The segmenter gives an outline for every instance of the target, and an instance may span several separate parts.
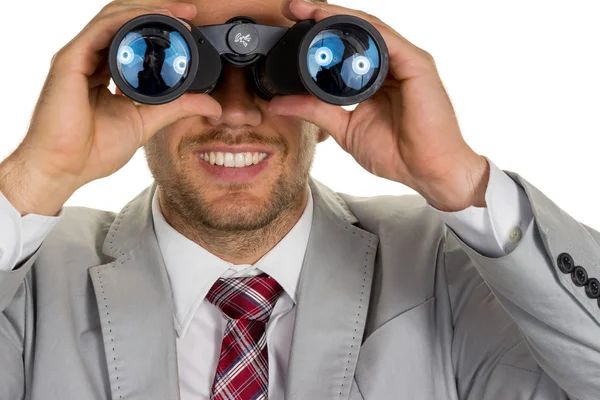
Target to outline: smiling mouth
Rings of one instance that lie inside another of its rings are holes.
[[[242,168],[254,165],[259,164],[267,157],[267,153],[261,152],[243,152],[239,153],[223,152],[204,152],[199,155],[200,159],[209,164],[229,168]]]

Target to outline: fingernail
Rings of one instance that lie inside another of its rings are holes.
[[[311,4],[313,4],[315,3],[311,0],[302,0],[304,1]]]
[[[209,116],[208,118],[215,121],[217,121],[221,118],[214,116]]]

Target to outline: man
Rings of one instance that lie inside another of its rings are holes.
[[[517,173],[504,172],[466,145],[432,58],[373,16],[338,6],[295,0],[204,1],[168,4],[158,0],[123,0],[110,3],[69,43],[56,54],[25,140],[0,166],[0,249],[0,399],[368,399],[598,399],[600,394],[600,256],[600,234],[574,220]],[[103,55],[117,29],[129,20],[146,13],[160,13],[187,19],[198,25],[222,23],[234,16],[247,15],[265,24],[291,25],[294,21],[349,13],[369,20],[382,34],[390,50],[390,74],[380,93],[351,112],[322,103],[309,96],[285,96],[267,102],[252,94],[241,70],[226,66],[222,82],[212,96],[191,93],[161,106],[140,105],[108,91],[109,75]],[[359,198],[336,194],[308,176],[316,145],[329,135],[371,173],[410,186],[422,196]],[[116,214],[97,210],[62,207],[71,194],[84,184],[119,170],[142,144],[156,182]]]

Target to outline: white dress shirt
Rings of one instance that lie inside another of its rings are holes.
[[[284,290],[276,303],[266,328],[269,368],[269,399],[283,399],[293,329],[295,318],[296,290],[312,224],[313,200],[311,194],[302,216],[286,236],[254,265],[234,265],[219,258],[187,238],[170,226],[164,218],[155,192],[152,205],[154,228],[165,263],[171,287],[175,310],[175,323],[181,400],[209,399],[210,392],[218,363],[223,335],[227,322],[220,310],[205,298],[210,288],[219,278],[256,276],[263,272],[274,278]]]
[[[300,220],[283,239],[254,265],[233,265],[213,255],[175,230],[165,221],[155,193],[152,208],[155,231],[170,281],[175,311],[174,324],[177,334],[177,346],[181,400],[208,399],[219,356],[222,337],[226,323],[220,311],[204,298],[218,277],[235,277],[254,276],[264,272],[275,278],[284,290],[276,304],[266,330],[269,359],[269,397],[274,400],[283,399],[295,314],[296,289],[312,223],[312,195]],[[523,189],[488,159],[490,166],[490,177],[485,196],[487,208],[472,207],[456,212],[442,212],[428,205],[463,240],[480,253],[489,257],[498,257],[508,254],[516,247],[533,216],[531,206]],[[8,271],[32,255],[62,215],[63,210],[55,218],[31,214],[23,217],[0,192],[0,270]]]

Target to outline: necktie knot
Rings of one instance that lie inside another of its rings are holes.
[[[213,304],[220,309],[227,318],[234,320],[238,320],[243,319],[267,323],[276,302],[283,290],[276,280],[265,273],[255,277],[241,278],[221,278],[212,286],[207,295],[207,299]]]

